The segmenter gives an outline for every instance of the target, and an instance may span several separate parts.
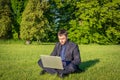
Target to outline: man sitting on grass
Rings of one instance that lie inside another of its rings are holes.
[[[79,70],[79,66],[78,66],[81,62],[80,54],[79,50],[78,45],[74,43],[69,41],[68,39],[67,32],[66,30],[60,30],[58,33],[58,37],[59,41],[60,42],[56,43],[55,47],[52,53],[51,52],[51,56],[59,56],[61,57],[64,69],[63,70],[48,68],[43,67],[41,60],[41,58],[38,62],[39,66],[43,69],[40,74],[42,75],[43,74],[47,72],[48,73],[55,74],[56,72],[59,76],[59,77],[63,78],[66,74],[69,74],[75,72]]]

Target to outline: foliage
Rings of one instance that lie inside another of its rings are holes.
[[[50,5],[48,9],[45,13],[44,15],[46,16],[49,22],[50,30],[46,32],[48,32],[49,33],[46,35],[50,36],[46,38],[50,40],[49,41],[55,42],[56,40],[57,42],[57,33],[60,29],[64,29],[68,30],[69,28],[69,21],[74,18],[73,12],[77,9],[75,9],[76,0],[50,0],[49,2],[49,6]]]
[[[113,43],[114,44],[118,44],[120,43],[119,38],[120,40],[120,33],[119,35],[120,27],[120,20],[119,22],[120,16],[119,17],[120,11],[120,1],[114,0],[113,1],[105,0],[104,1],[98,0],[91,1],[91,0],[90,1],[86,0],[82,0],[82,1],[77,2],[77,4],[76,8],[79,9],[75,12],[75,16],[76,18],[71,20],[70,22],[71,26],[70,30],[69,28],[69,33],[71,41],[73,39],[74,35],[72,34],[76,34],[79,36],[74,36],[78,39],[76,40],[78,41],[74,40],[73,41],[80,43],[94,43],[105,44],[109,44]],[[80,25],[76,25],[76,23],[78,24]]]
[[[46,17],[44,17],[44,14],[43,16],[45,10],[47,9],[48,5],[46,1],[34,0],[29,0],[23,13],[22,16],[21,26],[20,31],[21,35],[20,33],[21,38],[27,40],[31,40],[35,39],[39,40],[43,39],[45,35],[45,31],[47,28],[47,24],[48,22]]]
[[[13,16],[12,21],[13,19],[12,24],[13,24],[12,27],[12,31],[13,39],[18,39],[20,34],[20,26],[22,13],[23,12],[25,7],[28,0],[11,0],[11,8]]]
[[[25,40],[35,40],[47,42],[53,42],[58,41],[57,37],[57,33],[60,29],[64,29],[68,30],[70,40],[75,42],[79,44],[88,44],[92,43],[103,44],[120,44],[120,1],[118,0],[5,0],[1,0],[0,5],[0,28],[1,26],[0,33],[0,38],[4,37],[5,38],[6,38],[12,35],[14,39],[18,39],[19,38]]]
[[[11,10],[9,6],[10,6],[10,0],[0,0],[0,38],[10,38],[11,36],[11,28],[12,30],[11,25]]]
[[[49,10],[49,14],[51,15],[47,16],[51,18],[47,18],[51,20],[49,21],[52,21],[52,25],[53,24],[55,29],[58,31],[62,28],[63,29],[64,28],[65,29],[69,29],[69,21],[74,18],[73,13],[75,10],[75,8],[76,0],[50,0],[49,2],[51,6],[50,6]]]

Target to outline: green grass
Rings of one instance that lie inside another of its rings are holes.
[[[47,74],[40,76],[39,73],[41,70],[42,69],[38,66],[37,62],[39,59],[41,54],[50,54],[54,47],[54,45],[52,44],[46,45],[48,44],[42,45],[33,44],[31,45],[25,45],[21,43],[10,43],[12,44],[2,42],[1,44],[0,42],[0,80],[61,80],[61,78],[60,78],[55,75]],[[71,74],[63,79],[64,80],[120,80],[120,60],[119,62],[120,56],[120,46],[118,45],[79,45],[80,50],[81,54],[82,63],[81,63],[80,67],[86,71],[84,72]]]

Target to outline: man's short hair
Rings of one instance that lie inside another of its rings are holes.
[[[65,35],[67,38],[67,34],[68,34],[66,30],[64,29],[63,29],[58,32],[58,36]]]

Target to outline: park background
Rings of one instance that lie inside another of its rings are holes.
[[[57,32],[61,29],[65,29],[67,30],[69,35],[68,35],[70,40],[75,42],[79,44],[88,44],[92,43],[103,44],[120,44],[120,1],[118,0],[0,0],[0,39],[14,39],[16,40],[21,39],[27,41],[49,42],[56,42],[57,40]]]
[[[119,62],[120,54],[120,1],[118,0],[0,0],[0,80],[61,80],[57,75],[53,75],[47,74],[43,75],[39,75],[41,69],[36,62],[40,59],[40,55],[43,54],[49,55],[52,51],[57,40],[58,42],[57,33],[60,29],[66,29],[68,32],[68,38],[72,41],[79,45],[82,63],[78,66],[85,71],[84,72],[71,74],[63,79],[66,80],[120,80],[120,60]]]

